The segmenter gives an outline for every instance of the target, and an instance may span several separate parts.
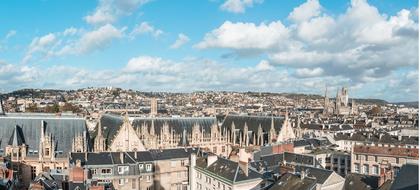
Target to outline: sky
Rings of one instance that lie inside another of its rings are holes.
[[[6,0],[0,2],[0,93],[25,88],[71,89],[111,86],[146,91],[192,92],[200,90],[231,91],[279,92],[322,94],[328,86],[328,96],[333,97],[339,88],[347,86],[351,98],[377,98],[393,102],[418,100],[419,93],[418,74],[419,51],[418,34],[418,0],[397,1],[393,0],[280,0],[185,0],[181,1],[167,0],[60,0]]]

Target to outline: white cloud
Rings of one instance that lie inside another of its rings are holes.
[[[16,33],[16,30],[11,30],[6,34],[5,39],[8,39],[16,35],[17,31]]]
[[[318,67],[316,68],[311,69],[309,68],[300,68],[296,70],[296,75],[299,77],[307,78],[308,77],[318,77],[322,75],[324,71],[323,70],[323,69]]]
[[[179,48],[190,41],[189,37],[182,33],[181,33],[177,35],[179,36],[178,37],[177,40],[169,47],[173,49],[177,49]]]
[[[135,38],[135,36],[143,34],[150,34],[154,37],[158,37],[163,34],[163,31],[159,29],[157,29],[153,26],[151,25],[147,22],[143,22],[140,24],[135,26],[133,30],[131,31],[130,36],[131,38]]]
[[[65,29],[63,33],[64,36],[72,36],[78,33],[79,31],[78,29],[74,27],[70,27],[70,28]]]
[[[108,46],[113,39],[120,38],[122,37],[122,30],[120,30],[109,24],[108,24],[96,29],[98,30],[91,31],[83,35],[80,40],[76,48],[77,48],[80,53],[85,53],[94,51],[105,47]]]
[[[93,25],[97,25],[110,24],[116,21],[120,16],[125,15],[129,15],[135,10],[142,5],[148,2],[148,0],[100,0],[99,3],[94,12],[84,17],[84,20],[88,23]]]
[[[322,8],[318,0],[308,0],[308,1],[293,9],[293,11],[289,14],[288,19],[294,22],[299,23],[308,20],[313,17],[319,16],[321,13],[321,8]]]
[[[27,50],[23,59],[23,63],[26,63],[32,59],[34,55],[39,53],[44,55],[48,57],[55,47],[55,46],[57,43],[57,39],[55,34],[51,33],[48,34],[41,37],[35,37],[32,41]]]
[[[253,23],[233,23],[229,21],[226,21],[218,28],[206,34],[203,40],[195,46],[201,49],[210,48],[218,48],[245,49],[257,49],[264,50],[274,48],[280,45],[279,41],[280,42],[287,39],[289,35],[289,31],[280,21],[272,22],[268,24],[262,23],[260,25],[256,25]]]
[[[267,60],[262,60],[257,64],[256,69],[260,71],[265,71],[274,70],[275,68],[271,65],[270,64]]]
[[[252,23],[233,22],[227,21],[217,28],[207,33],[195,47],[202,49],[211,48],[219,48],[231,50],[230,54],[242,57],[251,56],[267,56],[270,64],[286,66],[290,68],[300,69],[295,73],[295,77],[316,76],[344,77],[352,84],[371,82],[382,80],[396,70],[402,67],[409,67],[417,70],[418,58],[418,21],[415,16],[417,12],[403,9],[395,15],[389,16],[380,13],[377,8],[369,4],[364,0],[353,0],[345,12],[336,16],[326,14],[317,0],[309,0],[296,8],[289,14],[288,19],[292,21],[289,26],[285,26],[279,21],[273,21],[268,24],[263,23],[259,25]]]
[[[247,7],[253,7],[254,4],[260,4],[264,1],[262,0],[227,0],[219,7],[223,10],[234,13],[244,13]]]

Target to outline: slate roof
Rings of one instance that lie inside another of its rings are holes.
[[[353,141],[364,142],[382,144],[400,144],[417,145],[419,141],[419,137],[414,136],[410,137],[406,136],[401,137],[401,140],[398,139],[398,136],[393,136],[387,133],[383,133],[361,132],[360,131],[352,134],[348,133],[339,133],[335,134],[334,139],[337,140],[348,140]]]
[[[401,169],[398,175],[391,186],[391,190],[414,190],[419,189],[419,169],[418,165],[414,164],[405,164]]]
[[[360,174],[352,173],[351,174],[347,174],[345,181],[344,190],[355,190],[353,189],[362,190],[371,190],[379,188],[378,187],[379,176],[372,176]]]
[[[246,123],[248,127],[248,131],[252,131],[256,133],[258,130],[259,125],[261,125],[262,130],[265,132],[269,132],[271,128],[272,120],[273,118],[274,122],[274,128],[278,131],[280,130],[282,126],[284,121],[284,117],[280,117],[258,116],[253,116],[231,115],[227,115],[223,123],[221,128],[223,129],[228,128],[226,129],[230,131],[233,122],[234,124],[236,129],[243,129]]]
[[[269,190],[311,190],[315,189],[316,185],[316,180],[312,178],[304,177],[306,178],[301,179],[301,177],[290,173],[286,173],[277,181],[275,183]]]
[[[213,175],[221,177],[230,181],[233,183],[237,183],[242,181],[251,180],[257,180],[262,178],[262,174],[258,173],[258,172],[248,168],[248,175],[245,175],[244,171],[242,169],[239,165],[239,163],[224,158],[218,157],[218,159],[213,163],[207,167],[207,163],[206,158],[202,157],[198,158],[197,157],[196,166],[199,168],[213,174]]]
[[[334,173],[334,171],[322,169],[320,168],[311,167],[301,166],[295,166],[296,172],[298,172],[302,173],[302,171],[306,171],[305,172],[308,177],[312,177],[315,178],[318,184],[324,184],[329,177]]]
[[[150,152],[148,151],[139,151],[141,152],[137,152],[137,159],[135,158],[134,153],[135,152],[121,152],[123,154],[124,158],[124,162],[121,161],[120,156],[120,152],[102,152],[98,153],[91,152],[84,154],[86,153],[71,153],[70,158],[70,163],[75,164],[76,160],[80,160],[82,163],[82,165],[104,165],[125,164],[132,164],[138,162],[154,161],[153,160],[153,159]],[[86,158],[87,155],[87,160]]]
[[[12,136],[9,140],[9,141],[8,145],[19,146],[23,145],[24,143],[25,145],[25,141],[23,135],[22,129],[17,125],[15,125],[15,128],[12,134]]]
[[[12,143],[15,135],[18,143],[23,142],[27,145],[29,152],[34,151],[38,151],[41,132],[42,121],[44,122],[45,130],[45,134],[51,134],[56,144],[56,151],[61,151],[65,154],[57,154],[57,157],[66,157],[66,153],[71,151],[73,138],[77,135],[82,135],[87,129],[85,120],[83,118],[73,117],[64,117],[48,115],[37,115],[33,116],[29,114],[24,115],[7,115],[0,118],[0,137],[1,141],[0,148],[4,150],[9,143]],[[16,126],[18,126],[18,134],[14,135]],[[28,154],[29,157],[34,155]]]
[[[206,131],[210,131],[212,125],[217,124],[217,121],[215,117],[178,117],[180,118],[172,117],[145,118],[137,117],[132,120],[132,125],[135,130],[145,124],[148,126],[148,130],[151,130],[152,120],[154,127],[154,131],[156,135],[160,135],[161,130],[162,126],[166,123],[170,128],[174,130],[176,134],[182,134],[181,137],[182,137],[188,133],[191,133],[194,125],[197,124],[200,126],[200,129],[204,129]],[[118,115],[109,114],[105,114],[100,118],[103,134],[107,141],[106,144],[111,144],[119,129],[123,123],[123,118]],[[180,145],[188,144],[188,141],[181,138],[179,142]],[[93,136],[97,136],[97,131],[95,131]]]
[[[200,150],[196,148],[176,148],[174,149],[164,149],[160,150],[158,149],[154,149],[150,150],[151,155],[154,160],[163,160],[172,159],[185,158],[189,158],[192,153],[196,153]]]
[[[198,149],[194,148],[178,148],[176,149],[169,149],[157,150],[155,149],[147,151],[137,151],[137,159],[135,156],[135,152],[105,152],[96,153],[92,152],[86,153],[71,153],[70,158],[70,163],[75,164],[77,159],[78,160],[82,161],[82,165],[104,165],[127,164],[133,164],[137,162],[147,162],[151,161],[164,160],[184,158],[189,158],[192,153],[197,153]],[[121,159],[121,153],[123,154],[123,162]]]

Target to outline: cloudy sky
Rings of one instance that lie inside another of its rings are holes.
[[[146,0],[104,0],[94,1],[78,0],[56,1],[47,0],[31,1],[8,0],[0,2],[0,93],[23,88],[44,88],[73,89],[91,86],[113,86],[146,91],[166,91],[189,92],[197,90],[214,90],[276,92],[295,92],[321,94],[328,85],[330,97],[334,95],[338,87],[347,86],[352,97],[367,98],[379,98],[391,101],[409,101],[418,100],[418,0],[397,1],[393,0],[336,0],[332,1],[322,0],[204,0],[200,1]]]

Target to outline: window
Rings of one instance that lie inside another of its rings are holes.
[[[144,169],[144,165],[143,164],[139,164],[139,170],[143,170]]]
[[[326,157],[325,162],[326,163],[331,163],[331,158],[330,157]]]
[[[334,164],[338,164],[338,158],[334,158],[333,161]]]
[[[151,181],[151,176],[149,175],[146,176],[146,181],[149,182]]]
[[[171,161],[171,167],[176,167],[177,164],[175,163],[178,161]]]
[[[50,150],[51,149],[47,148],[45,150],[45,156],[49,156],[50,154]]]
[[[379,175],[379,166],[378,165],[374,165],[373,168],[373,174],[375,175]]]
[[[185,166],[185,160],[181,160],[181,166]]]
[[[368,164],[364,164],[364,174],[367,175],[369,174],[369,165]]]
[[[227,150],[225,150],[225,146],[222,146],[222,151],[223,153]]]
[[[359,164],[355,164],[355,173],[360,173],[360,165]]]
[[[152,170],[152,164],[146,164],[146,171],[151,172]]]
[[[129,170],[129,166],[118,166],[118,173],[121,174],[127,173]]]
[[[378,162],[378,156],[374,156],[375,160],[375,162]]]
[[[399,164],[400,163],[400,159],[398,158],[396,158],[396,163]]]
[[[32,166],[31,167],[31,179],[34,180],[36,176],[36,167]]]
[[[359,156],[360,155],[356,154],[356,160],[359,160]]]
[[[213,147],[213,153],[217,153],[217,147]]]
[[[340,165],[344,165],[343,166],[345,165],[345,160],[346,159],[342,158],[340,160]]]
[[[98,174],[97,173],[97,170],[95,169],[91,169],[91,173],[94,175]]]
[[[368,161],[368,155],[365,156],[365,161]]]
[[[119,185],[124,185],[124,179],[119,179]]]
[[[132,189],[135,189],[136,188],[136,184],[137,182],[135,178],[133,179],[132,180]]]
[[[105,168],[101,170],[101,174],[105,174],[108,175],[112,174],[112,169],[108,168]]]

